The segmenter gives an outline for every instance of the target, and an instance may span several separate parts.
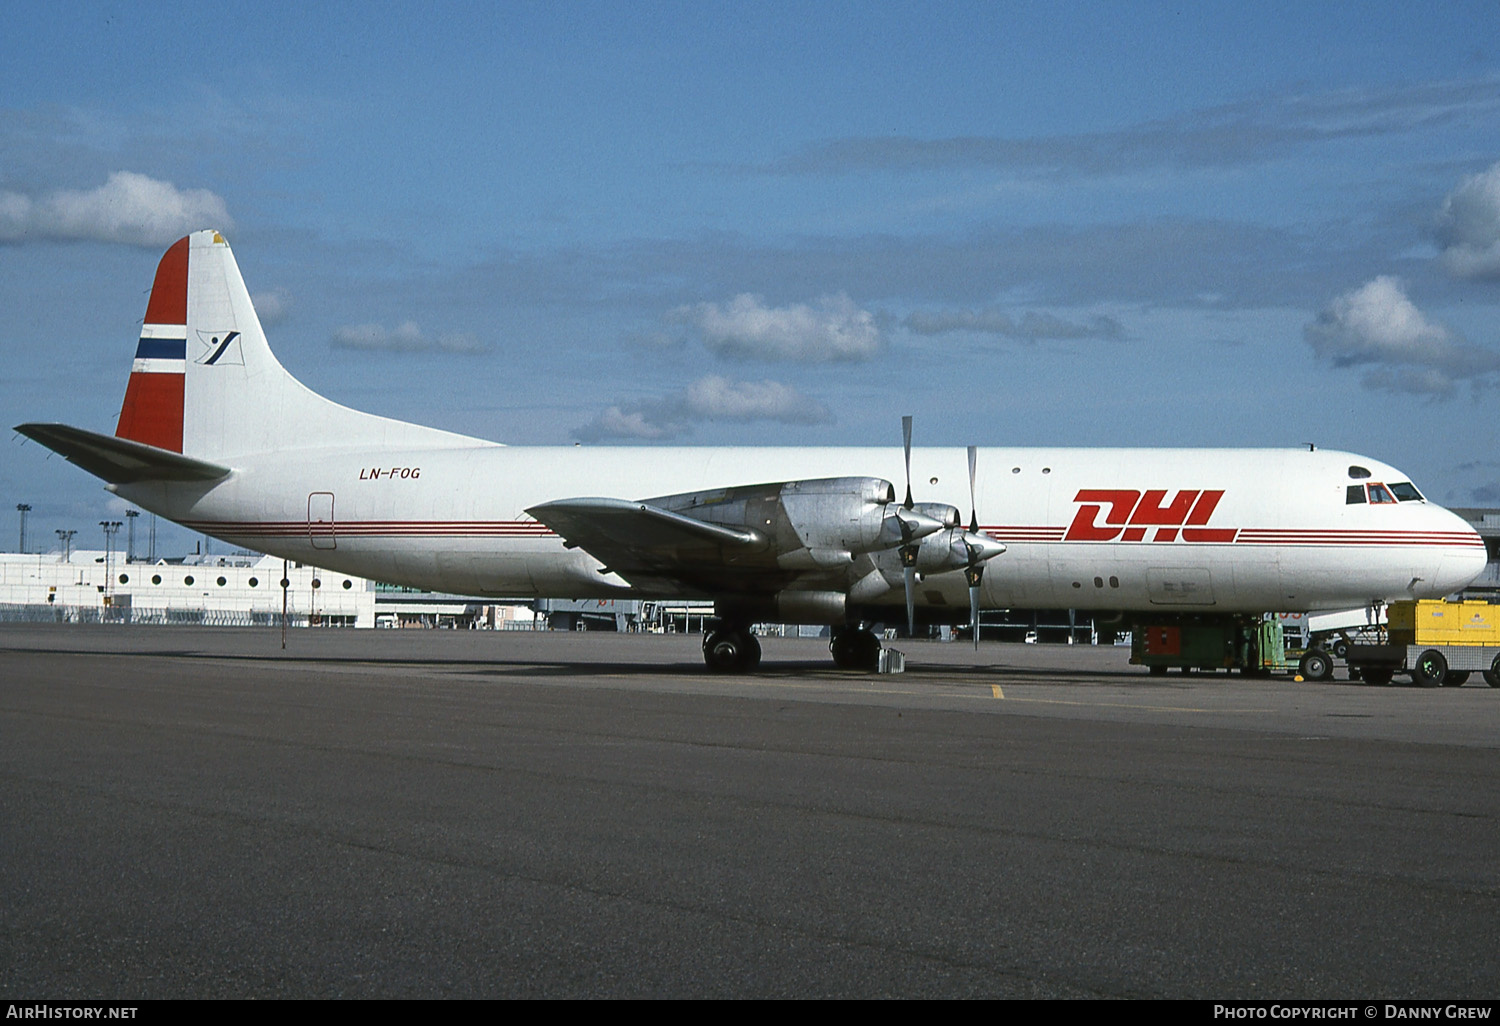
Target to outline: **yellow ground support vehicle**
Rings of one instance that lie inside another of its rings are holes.
[[[1482,602],[1413,601],[1393,603],[1387,609],[1388,624],[1383,637],[1372,642],[1352,637],[1346,655],[1347,664],[1369,683],[1388,684],[1396,672],[1408,672],[1414,684],[1427,687],[1463,685],[1473,671],[1480,671],[1486,683],[1500,689],[1500,606]]]

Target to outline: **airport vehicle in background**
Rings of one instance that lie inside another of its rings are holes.
[[[1409,673],[1413,683],[1424,687],[1461,686],[1478,670],[1487,684],[1500,689],[1500,606],[1482,602],[1404,601],[1392,603],[1387,610],[1387,624],[1339,633],[1344,644],[1343,656],[1352,674],[1372,684],[1388,685],[1398,673]],[[1322,649],[1309,649],[1302,661],[1304,679],[1325,680],[1333,675],[1330,654]]]
[[[1452,594],[1483,572],[1485,545],[1469,523],[1425,499],[1404,472],[1363,456],[1338,451],[1211,449],[912,448],[909,419],[903,448],[514,447],[348,409],[307,389],[272,354],[229,246],[218,232],[201,230],[172,245],[158,267],[114,435],[53,423],[25,423],[16,429],[106,481],[110,491],[189,528],[237,545],[389,583],[453,593],[511,598],[711,599],[718,619],[703,643],[704,659],[715,670],[753,670],[761,653],[750,626],[759,622],[831,625],[831,653],[839,666],[874,669],[881,654],[878,624],[976,624],[979,608],[1089,609],[1119,614],[1125,627],[1230,628],[1266,610],[1337,610]]]
[[[1147,619],[1132,634],[1131,664],[1146,666],[1153,675],[1162,675],[1172,668],[1190,671],[1237,670],[1247,675],[1264,675],[1288,670],[1283,626],[1275,616],[1237,616],[1178,617],[1171,623],[1157,623]]]

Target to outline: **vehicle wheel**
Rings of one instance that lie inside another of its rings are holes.
[[[1339,659],[1343,659],[1347,657],[1348,643],[1342,637],[1334,642],[1331,648],[1332,655]]]
[[[1303,656],[1299,664],[1299,672],[1305,681],[1314,682],[1322,682],[1332,679],[1333,665],[1332,660],[1326,652],[1320,649],[1315,648],[1307,651]]]
[[[830,649],[836,668],[872,672],[878,669],[879,655],[882,647],[880,641],[871,631],[860,628],[846,628],[834,633],[830,643]]]
[[[1168,671],[1168,667],[1165,665],[1152,665],[1148,667],[1150,675],[1155,676],[1165,676]]]
[[[1448,672],[1448,665],[1445,657],[1439,652],[1431,649],[1421,653],[1410,672],[1414,684],[1424,687],[1439,687]]]
[[[703,652],[706,664],[711,671],[718,673],[749,672],[758,666],[761,653],[759,643],[747,630],[714,630],[704,639]]]
[[[1491,665],[1490,669],[1483,672],[1483,678],[1488,685],[1494,688],[1500,688],[1500,655],[1497,655]]]
[[[1466,683],[1470,675],[1470,671],[1456,671],[1450,670],[1443,676],[1442,685],[1446,687],[1460,687]]]
[[[746,644],[740,669],[745,672],[753,672],[759,667],[762,656],[762,651],[760,643],[754,635],[746,633],[745,638]]]
[[[1362,678],[1366,683],[1377,686],[1388,686],[1394,678],[1394,671],[1386,667],[1367,667],[1362,672]]]

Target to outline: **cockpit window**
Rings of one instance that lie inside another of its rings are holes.
[[[1351,479],[1360,480],[1371,478],[1371,472],[1366,468],[1356,465],[1351,465],[1348,469],[1348,475]]]
[[[1420,492],[1409,482],[1399,482],[1389,485],[1390,489],[1399,501],[1403,502],[1412,501],[1425,501]]]
[[[1372,483],[1367,486],[1370,504],[1393,504],[1398,501],[1385,484],[1378,483]]]
[[[1364,504],[1366,500],[1365,490],[1363,485],[1348,485],[1346,491],[1346,504]]]

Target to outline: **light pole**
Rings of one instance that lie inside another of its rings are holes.
[[[71,549],[71,539],[77,532],[71,529],[68,530],[58,529],[54,531],[58,538],[63,551],[62,562],[67,563],[69,560]]]
[[[115,521],[101,521],[99,523],[105,534],[106,546],[105,566],[106,576],[106,593],[112,593],[113,589],[112,578],[112,550],[113,538],[121,526],[121,522]]]
[[[24,554],[26,551],[26,515],[32,509],[31,505],[24,503],[19,503],[16,507],[20,517],[19,543],[19,547],[18,551]]]
[[[127,544],[126,561],[128,565],[134,558],[134,547],[135,521],[140,514],[138,510],[132,509],[127,509],[124,514],[127,519],[128,528],[127,537]]]

